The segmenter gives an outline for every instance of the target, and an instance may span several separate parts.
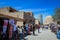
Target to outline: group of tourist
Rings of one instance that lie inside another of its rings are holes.
[[[32,31],[34,36],[35,34],[35,30],[38,29],[38,34],[40,32],[39,29],[40,29],[40,25],[30,24],[26,24],[22,26],[18,26],[18,30],[20,37],[20,39],[24,39],[24,36],[31,35],[31,33]]]
[[[5,18],[4,20],[4,18],[0,20],[0,40],[17,40],[24,39],[25,36],[30,35],[31,35],[31,33],[32,31],[34,36],[35,34],[35,30],[38,29],[38,34],[39,32],[40,25],[32,24],[25,24],[22,26],[16,26],[16,21],[13,19],[7,19]]]
[[[55,33],[55,34],[58,40],[59,39],[60,40],[60,25],[56,24],[51,24],[50,27],[51,32]]]

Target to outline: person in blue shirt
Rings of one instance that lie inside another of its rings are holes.
[[[58,37],[56,38],[60,40],[60,27],[58,27],[57,34],[56,36]]]
[[[26,35],[28,35],[28,24],[26,24]]]

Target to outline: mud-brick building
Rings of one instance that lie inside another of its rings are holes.
[[[9,7],[3,7],[5,8],[0,8],[0,17],[9,18],[10,19],[14,19],[16,22],[17,26],[20,25],[18,26],[23,26],[24,23],[28,23],[35,24],[35,20],[34,16],[32,12],[30,12],[18,11],[16,9]]]

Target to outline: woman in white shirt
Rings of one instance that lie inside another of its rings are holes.
[[[19,30],[20,32],[20,39],[24,39],[23,34],[24,34],[22,25]]]

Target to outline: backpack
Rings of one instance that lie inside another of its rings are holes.
[[[40,27],[38,24],[37,26],[38,30]]]

